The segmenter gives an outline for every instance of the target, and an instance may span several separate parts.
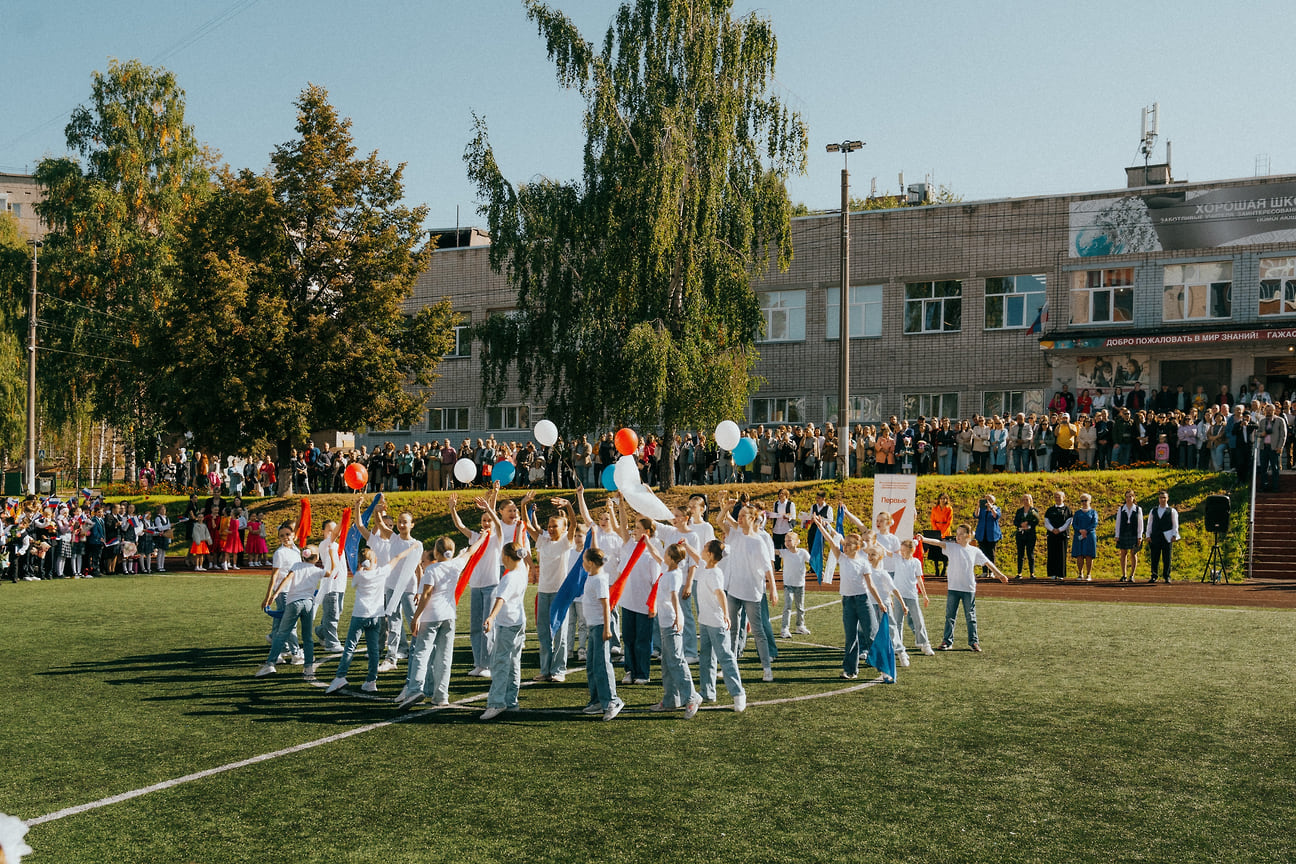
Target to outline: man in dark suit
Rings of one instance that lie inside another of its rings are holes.
[[[1158,494],[1158,505],[1149,511],[1145,520],[1145,533],[1150,553],[1151,578],[1148,583],[1156,583],[1158,579],[1158,561],[1162,562],[1159,577],[1166,583],[1170,583],[1171,553],[1172,543],[1179,539],[1178,511],[1168,505],[1168,491],[1160,490]]]

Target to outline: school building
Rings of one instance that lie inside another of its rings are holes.
[[[1174,182],[1167,164],[1127,169],[1127,188],[1109,191],[952,203],[850,214],[851,423],[877,421],[893,415],[966,417],[976,413],[1042,410],[1053,392],[1066,383],[1073,392],[1140,385],[1150,394],[1164,383],[1215,394],[1226,384],[1234,394],[1254,376],[1276,397],[1296,386],[1296,174],[1198,183]],[[748,405],[748,423],[837,421],[840,255],[840,215],[830,213],[793,220],[793,262],[787,272],[768,271],[753,284],[766,320],[756,373],[767,381]],[[408,303],[412,309],[448,296],[466,321],[454,354],[444,359],[422,424],[358,436],[358,443],[480,437],[525,438],[544,406],[513,390],[502,404],[482,405],[478,353],[466,337],[467,326],[514,307],[513,293],[488,264],[489,237],[475,228],[446,233]]]

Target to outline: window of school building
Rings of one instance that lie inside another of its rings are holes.
[[[985,282],[985,329],[1018,329],[1030,327],[1034,322],[1046,299],[1046,278],[1043,274],[1025,275],[987,278]]]
[[[495,406],[486,408],[486,425],[488,430],[495,431],[503,431],[526,430],[530,429],[529,412],[529,405],[513,405],[511,406]]]
[[[907,283],[905,289],[904,333],[909,334],[955,332],[961,331],[962,282],[957,280]]]
[[[1134,268],[1111,268],[1102,270],[1079,271],[1072,273],[1071,308],[1071,325],[1133,323],[1134,293]]]
[[[429,409],[427,427],[427,431],[436,432],[469,431],[469,407],[438,407]]]
[[[984,391],[983,396],[983,414],[988,417],[996,414],[1014,416],[1019,413],[1030,414],[1031,412],[1040,413],[1045,409],[1044,390],[1024,390]]]
[[[465,358],[471,356],[471,340],[469,332],[471,328],[471,324],[462,324],[454,327],[454,345],[450,352],[443,356],[447,358]]]
[[[904,416],[909,419],[914,419],[919,417],[936,418],[944,417],[959,418],[959,397],[957,393],[923,393],[904,396]]]
[[[1296,315],[1296,256],[1275,258],[1261,258],[1259,263],[1260,277],[1259,315],[1264,316]]]
[[[750,404],[750,424],[786,423],[798,424],[806,421],[805,403],[804,397],[777,397],[773,398],[753,398]]]
[[[861,338],[880,337],[882,329],[882,300],[883,288],[880,284],[870,286],[851,286],[849,290],[849,328],[850,338]],[[831,341],[840,339],[840,288],[833,287],[825,291],[825,338]]]
[[[881,422],[883,418],[882,411],[882,398],[880,394],[851,396],[849,415],[846,422],[849,424]],[[833,418],[838,417],[838,399],[835,395],[826,397],[824,417],[826,421],[839,422]]]
[[[1163,321],[1169,323],[1200,320],[1227,319],[1231,317],[1232,261],[1171,265],[1164,266]]]
[[[759,294],[762,315],[764,319],[765,331],[761,341],[767,342],[800,341],[805,339],[806,318],[805,313],[805,290],[788,290],[763,292]]]

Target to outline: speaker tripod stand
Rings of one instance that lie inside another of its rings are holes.
[[[1221,580],[1227,584],[1228,576],[1224,561],[1220,541],[1222,536],[1222,532],[1214,532],[1214,543],[1209,554],[1199,581],[1204,582],[1208,579],[1214,584],[1219,584]]]

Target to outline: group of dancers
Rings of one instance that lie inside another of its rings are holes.
[[[838,501],[836,525],[823,491],[803,520],[811,547],[830,549],[826,568],[797,542],[795,507],[785,489],[772,507],[724,492],[714,513],[703,494],[674,509],[669,524],[633,514],[618,496],[592,514],[579,487],[573,501],[555,497],[544,528],[536,521],[532,492],[518,502],[499,500],[499,486],[475,500],[476,526],[466,524],[452,495],[450,515],[467,543],[461,550],[451,535],[426,545],[412,535],[414,516],[403,511],[393,521],[380,497],[357,526],[366,544],[355,571],[352,614],[343,639],[338,636],[348,568],[336,521],[325,522],[320,545],[297,549],[295,525],[283,523],[263,607],[277,617],[268,654],[256,676],[272,675],[283,662],[303,665],[305,680],[314,682],[321,665],[313,645],[317,638],[324,653],[341,655],[326,693],[343,690],[362,636],[368,668],[360,691],[377,693],[379,675],[407,661],[403,687],[394,701],[405,710],[424,702],[447,708],[459,600],[469,593],[472,676],[490,680],[483,721],[517,707],[527,626],[525,597],[532,554],[538,562],[537,629],[540,668],[534,682],[564,682],[573,656],[585,664],[589,698],[583,712],[612,720],[623,709],[612,660],[621,658],[621,685],[648,685],[652,660],[660,659],[661,698],[651,709],[694,716],[704,702],[716,702],[721,679],[738,713],[748,701],[737,662],[751,636],[762,667],[762,681],[773,681],[778,650],[769,610],[781,597],[776,572],[782,573],[782,638],[810,634],[803,616],[807,569],[831,583],[838,565],[845,641],[841,677],[854,680],[875,642],[901,667],[910,665],[903,638],[906,621],[922,653],[951,649],[957,603],[964,604],[971,649],[980,651],[974,608],[975,568],[988,562],[968,541],[972,531],[962,525],[952,541],[897,538],[884,511],[868,526]],[[945,635],[937,649],[930,644],[919,605],[928,603],[915,543],[945,546],[951,581]],[[352,512],[361,513],[359,494]]]

